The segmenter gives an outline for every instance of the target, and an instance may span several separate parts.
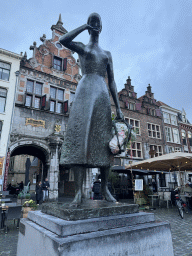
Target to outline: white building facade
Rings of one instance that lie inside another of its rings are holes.
[[[19,74],[20,62],[22,56],[18,54],[5,50],[0,48],[0,190],[2,190],[6,160],[8,146],[9,140],[9,136],[11,129],[12,118],[14,106],[15,93],[17,82],[17,78]]]

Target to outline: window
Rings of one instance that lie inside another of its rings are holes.
[[[3,123],[4,122],[0,121],[0,137],[1,139],[1,135]]]
[[[173,139],[174,143],[180,143],[179,134],[179,133],[178,129],[174,128],[173,129]]]
[[[129,93],[129,97],[132,97],[132,93],[130,91]]]
[[[182,115],[182,120],[185,124],[186,120],[185,115]]]
[[[50,87],[50,98],[51,96],[50,105],[50,111],[53,112],[59,113],[63,113],[63,109],[64,97],[64,90],[62,89],[57,88],[53,87]]]
[[[192,135],[190,131],[188,131],[188,138],[190,146],[192,147]]]
[[[11,65],[7,63],[5,63],[1,61],[0,62],[0,79],[7,81],[9,81],[9,80]]]
[[[151,115],[154,116],[156,115],[156,113],[155,109],[151,109]]]
[[[62,59],[62,58],[55,56],[54,55],[53,62],[53,68],[59,71],[63,71],[67,70],[67,58]],[[58,48],[58,45],[57,46]]]
[[[168,146],[168,153],[174,153],[174,147],[170,146]]]
[[[127,105],[128,109],[133,110],[135,110],[135,103],[127,103]]]
[[[172,137],[171,128],[169,127],[165,127],[166,139],[167,142],[172,142]]]
[[[155,151],[155,155],[153,156],[157,157],[162,155],[163,154],[162,150],[162,146],[160,145],[150,145],[150,151],[153,150]]]
[[[142,158],[142,143],[138,142],[132,142],[128,148],[127,149],[127,156],[129,157],[138,158]]]
[[[160,125],[153,124],[151,123],[147,123],[148,131],[148,136],[153,138],[157,138],[160,139],[161,137],[160,129]]]
[[[171,119],[171,124],[173,125],[177,125],[177,120],[175,115],[170,115]]]
[[[55,69],[59,70],[60,72],[62,69],[62,59],[58,57],[54,56],[54,65],[53,65]]]
[[[43,84],[40,83],[35,81],[29,80],[27,80],[26,91],[26,97],[25,106],[30,107],[38,108],[38,110],[41,106],[41,102],[42,90]]]
[[[129,118],[125,118],[126,121],[131,125],[132,125],[134,132],[138,135],[140,135],[140,121],[138,120],[133,119]]]
[[[75,93],[71,92],[70,93],[70,103],[72,103],[73,102],[75,97]]]
[[[164,122],[170,124],[170,121],[169,114],[165,112],[163,112]]]
[[[183,145],[187,145],[186,134],[185,130],[181,130],[182,137]]]
[[[0,113],[6,112],[5,111],[6,100],[7,94],[7,90],[3,88],[0,88]]]
[[[181,152],[181,148],[179,147],[175,147],[175,152]]]

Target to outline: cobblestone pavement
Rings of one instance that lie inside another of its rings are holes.
[[[156,220],[168,221],[170,223],[171,227],[171,231],[172,235],[174,252],[174,256],[192,256],[192,212],[189,212],[189,214],[184,214],[184,219],[180,219],[182,218],[178,215],[177,207],[166,209],[168,208],[156,208],[156,210],[144,210],[147,212],[153,212],[155,215]],[[3,230],[0,231],[0,256],[16,256],[18,236],[19,231],[16,228],[16,224],[15,227],[13,221],[9,221],[9,226],[8,224],[9,229],[8,234],[5,234]],[[167,256],[169,255],[165,255],[163,256]],[[66,200],[61,200],[64,201]]]

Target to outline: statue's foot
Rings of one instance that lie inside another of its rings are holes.
[[[106,188],[104,194],[103,192],[103,196],[104,196],[106,201],[111,202],[116,202],[117,200],[113,197],[108,189],[109,188]]]
[[[69,205],[69,207],[72,207],[80,205],[82,202],[82,193],[80,189],[76,194],[74,199]]]

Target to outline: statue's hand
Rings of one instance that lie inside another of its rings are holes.
[[[96,32],[100,32],[99,31],[98,29],[91,26],[87,24],[86,23],[86,28],[87,30],[91,30]]]
[[[118,120],[122,120],[123,121],[124,120],[124,116],[121,110],[119,109],[118,108],[116,112],[117,114],[117,115],[115,119]]]

